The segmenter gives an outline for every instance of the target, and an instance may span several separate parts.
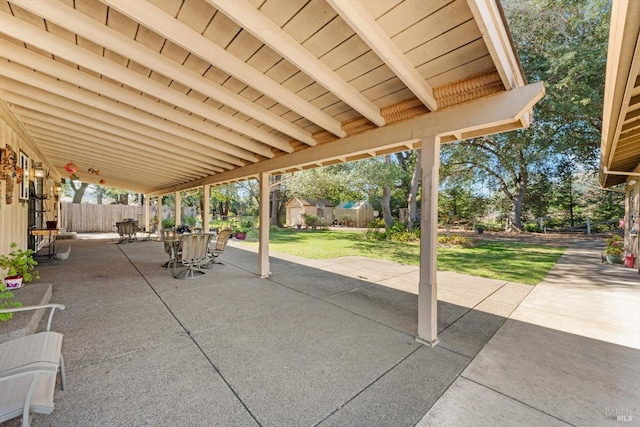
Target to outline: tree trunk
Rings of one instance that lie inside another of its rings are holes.
[[[516,191],[514,196],[512,200],[513,206],[513,211],[511,227],[508,231],[513,231],[520,232],[523,230],[522,219],[522,215],[524,203],[526,189],[525,188],[526,184],[522,181],[516,182]]]
[[[81,203],[84,196],[86,190],[89,184],[87,183],[81,183],[79,187],[75,187],[72,182],[71,186],[74,190],[74,194],[72,202],[77,204]]]
[[[413,225],[418,221],[417,198],[418,190],[421,178],[421,150],[416,150],[416,162],[414,170],[412,177],[409,191],[407,204],[408,210],[409,221],[408,226],[409,230],[413,230]]]
[[[280,203],[280,187],[276,184],[270,192],[270,225],[274,225],[278,226],[278,222]],[[276,174],[273,178],[273,184],[280,180],[281,176]]]
[[[384,183],[383,187],[382,202],[381,200],[383,215],[383,219],[385,223],[386,227],[390,227],[393,223],[393,218],[391,212],[390,204],[391,200],[391,188],[388,183]],[[390,163],[391,161],[390,155],[385,155],[384,160],[385,158],[385,163]]]

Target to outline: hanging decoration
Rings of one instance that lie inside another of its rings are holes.
[[[78,167],[72,162],[68,162],[64,167],[67,172],[71,174],[73,174],[77,172],[78,171]]]
[[[106,182],[106,180],[104,179],[100,179],[99,182],[99,184],[104,185]]]
[[[98,175],[99,177],[100,173],[100,170],[97,170],[91,167],[89,169],[88,167],[88,172],[92,174]]]

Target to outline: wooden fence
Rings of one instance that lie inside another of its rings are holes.
[[[62,208],[61,227],[63,231],[72,232],[113,232],[117,231],[115,223],[121,221],[126,218],[132,218],[142,224],[144,223],[144,210],[142,206],[128,205],[109,205],[87,204],[62,203]]]

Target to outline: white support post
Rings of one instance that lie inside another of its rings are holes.
[[[176,227],[180,226],[182,222],[181,217],[181,191],[176,191],[175,194],[175,227]]]
[[[421,160],[422,168],[421,232],[420,247],[420,271],[418,301],[418,332],[417,341],[433,346],[438,343],[437,334],[437,245],[438,210],[439,164],[440,144],[440,136],[429,136],[422,139]]]
[[[158,195],[157,198],[157,218],[158,222],[157,229],[157,236],[161,238],[161,235],[163,215],[162,203],[163,195]]]
[[[270,276],[269,252],[269,227],[270,223],[269,218],[270,209],[269,202],[270,201],[269,174],[265,173],[261,173],[259,176],[260,194],[259,215],[259,244],[258,255],[259,259],[258,274],[260,278],[265,278]]]
[[[202,214],[203,226],[203,233],[209,233],[210,229],[209,221],[210,211],[210,191],[211,185],[203,185],[203,210]]]
[[[150,202],[149,198],[145,193],[145,202],[144,206],[145,212],[144,228],[149,234],[150,230]]]
[[[591,233],[591,218],[589,217],[587,217],[587,234],[590,235]]]

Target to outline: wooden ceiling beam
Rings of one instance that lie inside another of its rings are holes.
[[[86,15],[60,2],[34,2],[30,0],[10,0],[15,4],[82,37],[136,62],[222,103],[295,139],[311,145],[316,145],[309,132],[228,89],[175,62],[159,53],[125,36],[119,32],[105,25],[95,25],[98,23]],[[288,142],[276,147],[284,151],[288,150]]]
[[[217,139],[220,143],[211,146],[234,156],[253,162],[259,161],[256,157],[247,153],[256,153],[266,157],[274,157],[273,153],[268,146],[230,132],[217,126],[142,96],[59,62],[4,40],[0,39],[0,56],[9,59],[17,64],[21,64],[32,70],[46,70],[46,74],[56,78],[106,96],[117,101],[200,132]],[[1,65],[0,71],[9,70],[5,63]]]
[[[250,33],[274,50],[340,99],[378,126],[385,126],[385,121],[378,107],[347,82],[340,77],[324,63],[313,55],[288,34],[246,0],[206,0],[212,5]]]
[[[219,160],[216,151],[204,148],[194,147],[194,144],[148,126],[140,125],[104,111],[46,92],[29,91],[26,95],[19,94],[8,88],[2,83],[4,79],[0,78],[0,92],[2,98],[10,102],[53,115],[52,111],[63,110],[72,114],[76,117],[83,117],[111,128],[117,128],[130,133],[130,139],[137,140],[141,137],[152,138],[157,141],[163,141],[165,146],[171,145],[180,150],[188,150],[197,154],[202,158],[209,158],[216,167],[222,169],[232,169],[236,167],[232,164]],[[135,135],[140,135],[137,139]]]
[[[138,176],[143,176],[145,181],[150,180],[154,182],[154,185],[167,181],[169,175],[163,174],[161,170],[157,169],[142,168],[138,169],[136,174],[132,176],[131,171],[131,164],[128,162],[123,162],[121,157],[104,154],[110,160],[105,166],[101,167],[99,176],[107,180],[113,178],[120,176],[125,176],[135,182]],[[62,147],[57,145],[55,139],[39,139],[39,143],[47,147],[46,152],[48,157],[57,165],[64,164],[70,160],[69,156],[69,152]],[[81,155],[75,156],[71,159],[76,165],[83,167],[76,173],[81,177],[91,174],[85,166],[94,164],[90,155]],[[197,175],[194,174],[181,177],[171,174],[171,179],[178,181],[186,181],[194,179]]]
[[[472,13],[487,47],[506,90],[510,90],[514,88],[523,86],[525,83],[517,57],[513,49],[512,43],[496,0],[467,0],[468,5]]]
[[[132,146],[144,145],[154,147],[158,150],[163,150],[168,153],[173,153],[177,162],[181,161],[181,159],[188,158],[196,162],[196,165],[202,166],[210,161],[213,165],[210,168],[212,172],[219,172],[223,170],[212,161],[212,159],[201,154],[187,149],[183,149],[176,145],[172,144],[131,131],[118,128],[95,119],[84,116],[77,113],[53,106],[15,94],[5,93],[1,97],[3,98],[8,97],[7,101],[15,104],[16,111],[19,115],[24,108],[34,111],[30,114],[39,113],[61,119],[90,128],[92,133],[95,130],[114,135],[131,141]]]
[[[169,15],[161,9],[145,0],[99,0],[164,37],[186,50],[191,52],[207,62],[222,70],[288,108],[322,128],[339,137],[343,137],[347,134],[341,129],[341,123],[321,110],[276,82],[190,27]],[[315,145],[315,140],[306,139],[305,143],[309,145]]]
[[[136,141],[61,118],[47,115],[41,112],[16,106],[16,113],[25,124],[30,128],[34,126],[67,135],[67,138],[82,147],[95,150],[95,146],[110,146],[133,150],[141,155],[146,154],[154,159],[165,159],[170,171],[173,165],[181,165],[182,169],[186,167],[200,173],[209,174],[216,173],[206,163],[203,167],[203,157],[194,155],[189,152],[178,153],[169,151],[147,144],[140,144]]]
[[[371,15],[359,0],[344,1],[340,0],[326,0],[341,17],[398,77],[430,111],[436,111],[439,105],[433,95],[433,90],[413,65]]]
[[[55,35],[27,23],[4,12],[0,12],[0,32],[19,39],[51,54],[65,59],[80,66],[98,73],[172,104],[185,109],[271,146],[290,153],[293,149],[288,140],[274,135],[267,131],[256,127],[238,118],[234,117],[151,79],[94,53],[82,48]]]
[[[205,154],[213,156],[220,161],[242,167],[245,163],[237,157],[228,154],[211,147],[217,141],[207,136],[152,116],[135,109],[70,85],[27,70],[27,73],[23,73],[21,79],[17,75],[13,80],[0,76],[0,87],[24,93],[35,92],[39,99],[37,92],[43,93],[64,98],[86,106],[90,110],[96,109],[107,114],[111,114],[125,120],[137,123],[144,127],[150,127],[155,134],[165,133],[181,138],[184,142],[184,146],[190,147],[195,150],[200,150]],[[7,67],[1,67],[0,75],[6,75]]]
[[[114,155],[118,155],[121,163],[123,158],[127,159],[140,160],[137,164],[136,169],[153,168],[158,171],[171,172],[171,175],[180,178],[192,175],[186,171],[195,173],[197,175],[208,174],[208,172],[201,168],[185,168],[184,165],[177,165],[173,163],[174,159],[151,156],[145,156],[145,153],[129,147],[113,144],[114,145],[101,146],[96,150],[87,149],[84,153],[99,153],[99,159],[93,161],[95,162],[105,160],[104,154]],[[30,125],[24,124],[31,135],[39,141],[50,141],[56,144],[56,147],[60,147],[66,150],[67,155],[77,148],[77,144],[71,141],[66,134],[48,129],[37,124]],[[93,140],[86,138],[82,138],[82,144],[93,144]],[[48,145],[41,145],[45,151],[52,148]]]
[[[332,160],[373,150],[378,152],[396,147],[399,152],[409,143],[415,143],[414,148],[424,138],[435,135],[447,135],[461,133],[489,134],[505,126],[522,127],[522,118],[529,114],[535,104],[545,95],[544,82],[537,82],[523,87],[503,92],[453,108],[442,110],[343,139],[329,142],[284,156],[277,157],[195,181],[174,188],[162,189],[163,193],[191,188],[202,185],[228,181],[232,179],[242,179],[250,175],[294,168],[320,162],[326,164]]]

